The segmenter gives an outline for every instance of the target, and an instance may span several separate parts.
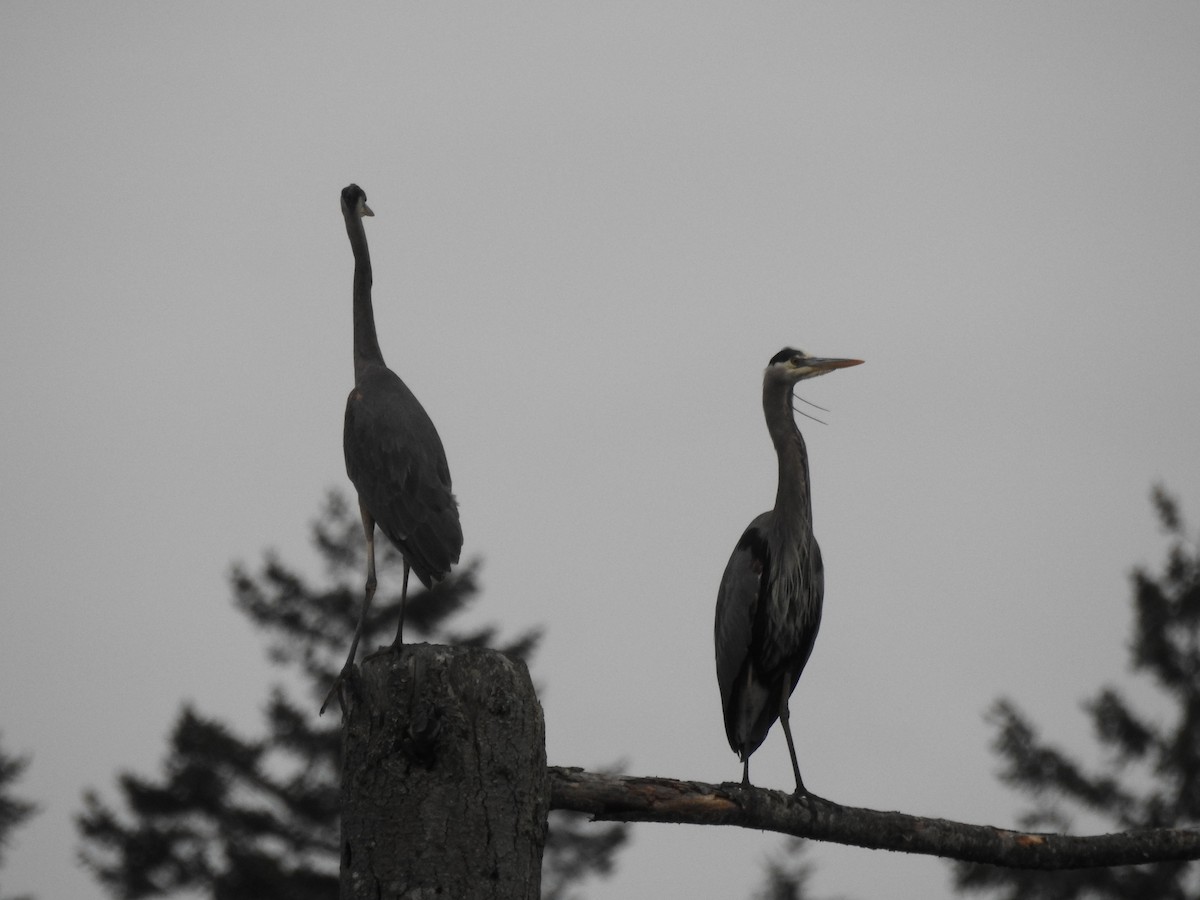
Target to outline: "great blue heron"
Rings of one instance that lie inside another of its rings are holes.
[[[367,570],[362,611],[345,666],[322,704],[321,712],[352,666],[376,587],[374,536],[376,524],[400,552],[404,561],[399,623],[393,647],[402,643],[405,605],[410,569],[426,587],[445,576],[459,559],[463,538],[444,448],[435,427],[422,405],[399,377],[385,365],[376,334],[371,297],[372,269],[362,217],[373,215],[362,189],[353,183],[341,192],[341,207],[355,261],[353,288],[353,342],[355,385],[348,398],[344,424],[344,451],[347,473],[357,491],[367,550]]]
[[[818,358],[790,347],[773,356],[763,376],[763,410],[778,460],[778,484],[775,507],[755,518],[740,538],[723,574],[716,605],[715,630],[716,666],[728,741],[743,762],[743,784],[749,785],[748,758],[762,744],[777,717],[783,725],[796,781],[796,795],[806,796],[789,723],[788,701],[811,654],[820,623],[824,583],[822,556],[813,532],[806,444],[794,420],[793,389],[796,382],[863,362],[856,359]]]

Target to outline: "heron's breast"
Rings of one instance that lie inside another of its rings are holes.
[[[786,658],[811,639],[813,631],[819,627],[821,599],[815,577],[808,560],[794,551],[775,572],[775,577],[768,586],[765,607],[766,622],[763,630],[764,642],[769,648],[767,655],[773,662]]]

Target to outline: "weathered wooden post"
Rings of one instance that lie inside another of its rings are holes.
[[[542,712],[525,664],[492,650],[419,644],[369,659],[347,690],[342,789],[341,900],[391,900],[395,898],[502,898],[506,900],[537,900],[549,797]]]

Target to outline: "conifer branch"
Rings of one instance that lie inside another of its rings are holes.
[[[733,783],[713,784],[664,778],[596,774],[573,768],[550,767],[551,808],[589,813],[597,821],[651,822],[710,825],[730,825],[867,848],[922,854],[1006,867],[1051,870],[1118,866],[1200,859],[1200,830],[1153,829],[1092,836],[1034,833],[904,814],[843,806],[820,798],[798,800],[787,793]]]

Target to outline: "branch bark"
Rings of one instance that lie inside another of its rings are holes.
[[[922,854],[1007,867],[1052,870],[1115,866],[1200,859],[1200,831],[1159,829],[1090,836],[1032,833],[891,812],[842,806],[820,798],[797,800],[787,793],[729,783],[719,785],[663,778],[603,775],[572,768],[550,767],[550,807],[587,813],[598,821],[654,822],[682,824],[731,825],[868,848]]]

